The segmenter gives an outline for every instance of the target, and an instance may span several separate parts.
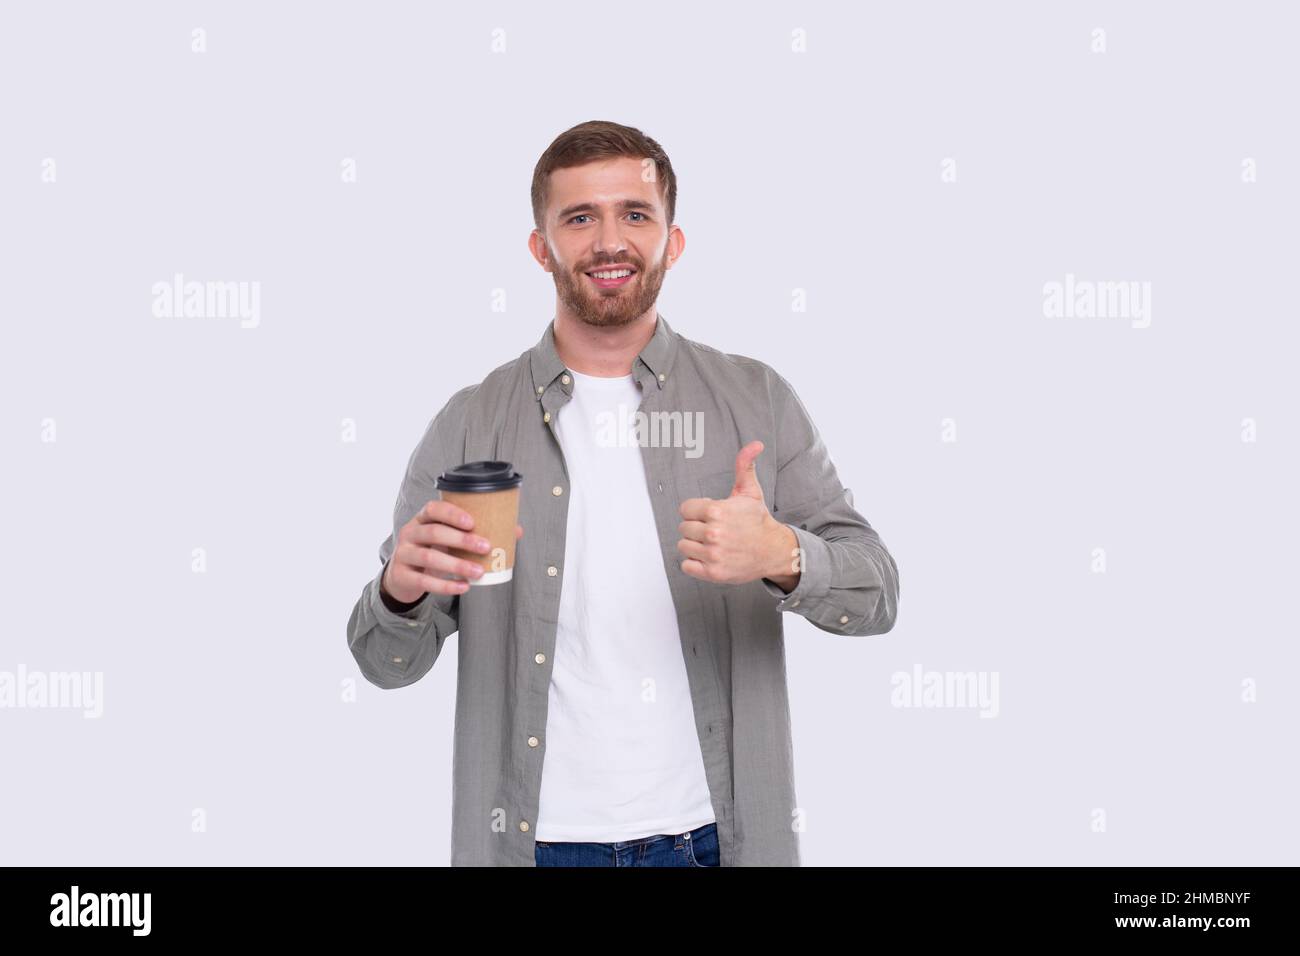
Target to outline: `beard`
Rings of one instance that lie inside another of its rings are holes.
[[[587,325],[604,328],[617,328],[631,323],[652,308],[656,302],[667,268],[667,254],[660,255],[657,265],[647,270],[643,263],[628,255],[618,260],[630,262],[636,271],[626,284],[618,288],[602,289],[594,284],[585,273],[598,270],[601,264],[590,264],[574,271],[557,268],[552,272],[559,300],[578,320]]]

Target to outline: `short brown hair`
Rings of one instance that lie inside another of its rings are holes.
[[[555,170],[577,166],[601,159],[625,156],[640,160],[653,159],[656,169],[656,176],[670,226],[674,223],[677,188],[675,176],[668,156],[658,143],[637,129],[608,121],[587,121],[571,128],[558,136],[541,156],[535,168],[532,182],[531,195],[535,224],[542,231],[549,190],[551,172]]]

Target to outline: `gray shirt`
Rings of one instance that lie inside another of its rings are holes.
[[[717,824],[722,866],[799,865],[798,824],[784,650],[783,613],[800,614],[824,632],[844,636],[882,635],[894,626],[899,594],[898,568],[881,539],[853,504],[807,411],[788,382],[762,361],[713,349],[679,335],[659,313],[654,334],[633,364],[647,424],[641,450],[664,566],[676,612],[703,762]],[[549,686],[564,572],[569,478],[553,425],[574,386],[555,348],[553,321],[535,346],[453,395],[430,423],[409,460],[394,509],[393,531],[379,547],[381,570],[365,586],[348,621],[348,645],[366,679],[385,689],[409,685],[429,671],[450,635],[460,631],[454,737],[451,864],[535,866],[534,837],[545,753]],[[446,469],[473,460],[509,460],[523,476],[519,521],[523,526],[512,581],[448,596],[429,594],[406,610],[381,593],[380,582],[402,526],[438,494],[434,480]],[[756,476],[772,515],[792,528],[801,550],[799,585],[788,594],[766,579],[739,585],[713,584],[681,571],[679,504],[690,497],[728,498],[733,485],[735,457],[742,446],[757,438],[766,446],[756,461]],[[697,430],[682,427],[689,415]]]

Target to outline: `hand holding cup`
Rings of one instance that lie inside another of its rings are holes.
[[[382,583],[383,590],[399,603],[412,603],[425,593],[444,594],[460,594],[468,590],[470,581],[480,579],[485,572],[482,565],[451,553],[450,549],[485,555],[490,553],[490,541],[474,533],[474,519],[467,511],[447,501],[431,500],[399,532],[397,543]],[[518,541],[523,535],[523,527],[516,522],[515,537]]]

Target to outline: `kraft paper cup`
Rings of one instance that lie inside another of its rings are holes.
[[[468,512],[475,519],[471,533],[487,539],[490,545],[489,553],[470,552],[455,548],[448,548],[448,552],[459,558],[476,563],[484,569],[484,574],[477,580],[469,579],[470,585],[492,585],[511,581],[513,574],[520,493],[522,478],[507,461],[478,461],[464,464],[441,474],[436,483],[441,499],[452,503]]]

